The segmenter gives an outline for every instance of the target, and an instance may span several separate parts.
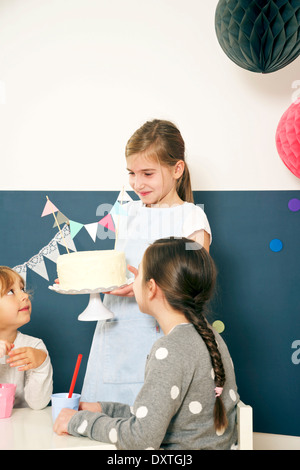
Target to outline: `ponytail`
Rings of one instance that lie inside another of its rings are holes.
[[[184,171],[182,176],[181,177],[177,182],[177,193],[181,200],[188,202],[194,203],[194,199],[191,185],[191,181],[190,174],[187,164],[185,163]]]

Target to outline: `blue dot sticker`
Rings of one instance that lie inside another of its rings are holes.
[[[271,251],[276,252],[278,252],[282,250],[283,246],[283,244],[281,240],[277,239],[274,239],[270,241],[269,248],[270,246]]]

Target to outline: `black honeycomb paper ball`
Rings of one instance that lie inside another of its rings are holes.
[[[215,14],[215,27],[217,38],[221,47],[228,57],[237,65],[247,70],[258,73],[271,73],[283,68],[296,59],[300,53],[300,0],[220,0],[217,6]]]

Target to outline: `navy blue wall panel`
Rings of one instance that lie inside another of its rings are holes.
[[[300,211],[294,213],[288,209],[288,201],[293,198],[300,198],[300,191],[198,191],[194,193],[196,203],[203,204],[213,232],[213,243],[210,249],[219,270],[217,293],[211,306],[210,321],[219,320],[224,321],[225,329],[222,334],[228,345],[234,361],[239,391],[243,401],[254,407],[254,431],[299,436],[300,352],[292,348],[293,343],[300,340],[300,297],[299,293],[300,277]],[[114,204],[119,192],[84,191],[1,191],[0,196],[0,264],[13,267],[27,261],[52,239],[57,232],[52,215],[41,218],[47,195],[60,211],[72,220],[85,224],[98,221],[102,217],[96,214],[99,204]],[[58,294],[48,289],[56,277],[56,264],[45,258],[50,282],[28,269],[27,280],[28,288],[33,291],[33,310],[31,322],[21,328],[22,332],[42,338],[48,347],[54,370],[54,392],[68,391],[78,353],[84,354],[75,391],[80,392],[95,326],[95,322],[80,322],[76,319],[88,303],[88,295],[69,296]],[[74,239],[77,251],[114,248],[114,241],[110,238],[93,241],[86,230],[82,229]],[[277,253],[270,250],[269,243],[274,238],[282,239],[283,249]],[[60,254],[66,253],[65,247],[59,246]]]

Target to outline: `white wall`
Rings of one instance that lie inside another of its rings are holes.
[[[214,17],[217,0],[32,0],[0,0],[0,110],[1,190],[72,190],[119,190],[127,181],[123,148],[133,131],[147,120],[157,117],[173,120],[179,127],[186,142],[188,161],[192,170],[193,190],[269,190],[300,189],[300,181],[281,162],[275,147],[275,132],[280,117],[292,101],[292,83],[300,79],[300,58],[284,69],[271,75],[253,74],[238,67],[229,60],[218,44],[214,28]]]

